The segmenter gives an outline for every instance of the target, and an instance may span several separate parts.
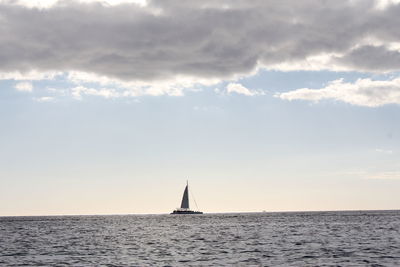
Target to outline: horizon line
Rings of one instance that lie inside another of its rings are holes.
[[[208,212],[210,213],[205,212],[201,215],[224,214],[239,214],[262,213],[304,213],[327,212],[363,212],[386,211],[400,211],[400,207],[395,209],[360,209],[326,210],[293,210],[271,211],[264,210],[260,211],[238,211],[216,212]],[[166,213],[131,213],[109,214],[105,214],[107,213],[101,214],[58,214],[50,215],[52,214],[42,215],[0,215],[0,218],[13,217],[64,217],[71,216],[69,217],[78,216],[125,216],[129,215],[133,216],[138,215],[138,216],[145,215],[170,215],[170,211]]]

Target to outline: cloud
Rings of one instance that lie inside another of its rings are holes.
[[[157,96],[161,95],[180,96],[182,95],[182,91],[178,88],[168,87],[165,88],[161,87],[153,87],[143,88],[139,87],[135,88],[113,88],[101,87],[103,88],[89,87],[80,85],[69,89],[70,95],[74,98],[78,100],[82,100],[83,96],[96,96],[111,99],[126,97],[135,97],[143,95],[150,95]]]
[[[27,80],[31,81],[36,80],[52,80],[56,78],[57,76],[61,76],[63,74],[59,72],[40,72],[36,71],[32,70],[34,71],[22,72],[18,71],[8,72],[0,72],[0,80],[10,80],[23,81]]]
[[[33,87],[31,83],[27,82],[20,82],[15,85],[15,89],[18,91],[25,92],[31,92],[33,91]]]
[[[382,72],[400,70],[400,49],[398,48],[398,44],[392,44],[393,47],[397,47],[391,49],[384,45],[379,46],[367,45],[356,48],[352,50],[344,56],[338,57],[332,61],[337,64],[341,64],[346,65],[353,69],[357,69],[359,71]]]
[[[359,106],[376,107],[388,104],[400,104],[400,78],[396,78],[391,80],[385,81],[366,79],[359,79],[353,83],[349,83],[345,82],[341,79],[330,82],[326,87],[319,89],[315,89],[303,88],[283,93],[276,94],[275,96],[285,100],[303,100],[315,102],[326,99],[330,99],[340,101]]]
[[[100,96],[106,98],[114,98],[121,97],[121,94],[114,89],[105,88],[97,89],[93,88],[89,88],[82,86],[78,86],[71,89],[71,93],[74,98],[80,100],[82,99],[82,95],[95,96]]]
[[[58,4],[59,0],[0,0],[0,4],[3,3],[11,5],[15,5],[33,8],[45,9],[50,8]],[[108,6],[111,5],[118,5],[126,3],[132,3],[141,5],[145,5],[147,1],[143,0],[76,0],[77,2],[84,3],[89,3],[91,2],[100,4]]]
[[[194,81],[178,78],[173,81],[146,82],[136,81],[124,81],[117,79],[111,79],[106,76],[102,76],[91,73],[77,72],[74,71],[67,74],[67,80],[74,84],[78,85],[78,87],[87,88],[86,85],[94,84],[104,88],[102,90],[108,91],[113,90],[112,96],[113,98],[120,97],[132,97],[144,95],[151,95],[155,96],[164,95],[179,96],[183,95],[183,90],[188,87],[195,88],[197,84],[203,82],[199,81]],[[92,92],[100,90],[98,89],[92,88]],[[202,83],[207,84],[207,81]]]
[[[34,98],[35,101],[40,102],[51,102],[55,101],[55,98],[50,96],[46,96],[42,97]]]
[[[391,150],[379,149],[375,149],[376,152],[384,154],[393,154],[393,151]]]
[[[241,84],[237,83],[229,83],[226,87],[226,93],[228,94],[237,93],[235,94],[240,94],[248,96],[254,96],[260,94],[259,92],[251,90],[245,87]]]
[[[355,0],[329,1],[316,1],[311,0],[289,1],[240,0],[204,1],[152,0],[138,4],[119,1],[117,5],[112,5],[113,1],[25,1],[1,0],[0,5],[0,73],[51,72],[77,72],[91,74],[120,82],[146,83],[151,89],[143,92],[158,94],[157,90],[164,90],[161,94],[176,93],[177,81],[190,81],[181,87],[194,84],[208,84],[253,74],[259,68],[286,70],[296,69],[333,70],[367,70],[373,72],[385,72],[399,69],[400,56],[399,43],[400,5],[392,1]],[[167,86],[156,87],[160,82]]]

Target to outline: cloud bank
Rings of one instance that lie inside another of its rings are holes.
[[[33,73],[51,75],[55,73],[80,73],[92,77],[92,81],[97,82],[105,79],[132,89],[135,94],[182,94],[183,89],[197,84],[204,85],[215,84],[223,80],[232,80],[255,73],[260,68],[283,70],[347,70],[377,72],[396,71],[400,69],[400,5],[397,1],[351,0],[334,1],[292,0],[275,1],[255,0],[189,1],[168,0],[132,1],[116,1],[91,1],[87,0],[49,1],[0,0],[0,77]]]
[[[329,99],[341,101],[354,105],[372,107],[376,107],[388,104],[400,104],[400,78],[396,78],[388,81],[376,81],[369,79],[359,79],[354,83],[345,83],[342,79],[331,82],[325,87],[320,89],[315,89],[303,88],[284,93],[276,94],[275,96],[285,100],[305,100],[315,102],[322,100]]]
[[[270,68],[280,65],[306,62],[308,58],[326,56],[323,68],[342,68],[356,70],[387,71],[400,69],[400,51],[393,45],[400,42],[398,27],[400,23],[400,5],[392,4],[384,9],[376,9],[376,1],[313,1],[309,0],[287,1],[202,1],[154,0],[143,6],[128,3],[112,6],[102,5],[96,2],[60,1],[46,9],[29,8],[0,2],[0,56],[2,72],[39,70],[44,71],[82,71],[130,81],[134,80],[147,81],[170,79],[180,76],[223,79],[250,73],[260,66]],[[303,65],[304,70],[310,66]]]

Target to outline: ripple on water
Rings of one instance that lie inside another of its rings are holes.
[[[362,266],[400,266],[400,211],[372,211],[370,212],[331,212],[220,214],[193,216],[152,215],[144,216],[77,216],[43,217],[0,217],[0,266],[30,266],[34,265],[83,266],[223,266],[300,266],[339,265]]]

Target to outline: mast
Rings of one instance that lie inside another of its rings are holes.
[[[187,180],[187,184],[185,188],[181,204],[181,209],[189,209],[189,201],[188,186],[188,182]]]

